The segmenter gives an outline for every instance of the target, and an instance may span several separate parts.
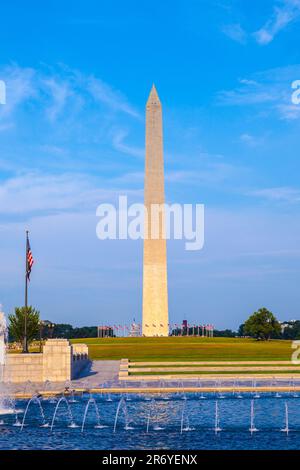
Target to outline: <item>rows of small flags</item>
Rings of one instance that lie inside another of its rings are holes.
[[[190,336],[213,337],[214,331],[214,325],[210,324],[182,324],[173,323],[168,325],[168,329],[171,336]],[[143,329],[141,324],[133,323],[129,325],[125,324],[102,325],[98,327],[98,336],[142,336],[142,331]],[[155,331],[156,327],[159,335],[160,328],[164,328],[165,325],[160,323],[161,324],[145,324],[145,329],[151,329]]]
[[[174,336],[190,336],[213,337],[214,333],[214,325],[210,324],[189,324],[185,321],[183,324],[171,323],[168,324],[169,335]],[[142,336],[143,329],[141,324],[133,323],[129,325],[116,324],[112,325],[103,325],[98,327],[98,336]],[[26,235],[26,280],[30,281],[30,275],[34,262],[27,230]],[[161,322],[160,324],[144,325],[146,330],[151,328],[155,332],[156,328],[159,336],[160,329],[165,327]],[[27,305],[27,281],[26,283],[25,307]]]

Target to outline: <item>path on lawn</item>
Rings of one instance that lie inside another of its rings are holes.
[[[77,379],[72,380],[72,384],[77,388],[82,388],[80,387],[88,388],[92,388],[106,382],[118,382],[118,377],[120,362],[119,360],[107,361],[98,360],[94,360],[87,368],[82,371]]]

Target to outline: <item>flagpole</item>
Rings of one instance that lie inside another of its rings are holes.
[[[28,235],[29,231],[27,229],[26,234],[26,252],[25,273],[25,305],[24,326],[24,336],[23,349],[23,353],[28,353],[27,332],[27,320],[28,300]]]

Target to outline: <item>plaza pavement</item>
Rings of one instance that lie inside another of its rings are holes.
[[[98,385],[102,385],[106,382],[117,382],[119,373],[120,361],[118,360],[105,361],[99,360],[93,360],[88,368],[83,370],[78,378],[72,381],[72,385],[76,388],[86,388],[88,389],[97,387]]]

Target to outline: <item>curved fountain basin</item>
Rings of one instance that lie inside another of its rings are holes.
[[[160,448],[173,449],[271,449],[296,449],[300,447],[300,398],[294,397],[292,392],[286,393],[262,393],[258,396],[255,392],[251,393],[224,393],[217,390],[213,394],[180,392],[168,394],[169,400],[165,400],[164,394],[131,394],[129,401],[126,394],[113,394],[110,401],[102,394],[76,396],[76,401],[63,397],[48,399],[34,398],[28,406],[29,400],[15,400],[15,410],[4,410],[0,432],[0,449],[23,448],[46,449],[156,449]],[[18,421],[24,425],[16,425],[16,414]]]

